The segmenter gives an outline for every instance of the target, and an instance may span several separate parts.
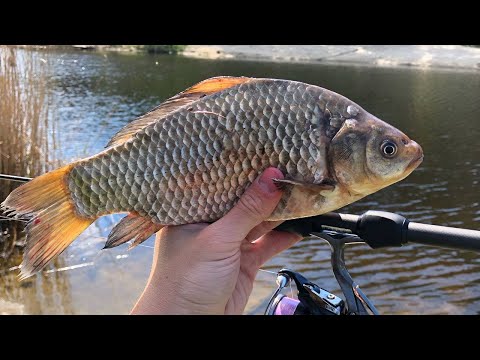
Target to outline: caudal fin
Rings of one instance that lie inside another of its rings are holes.
[[[33,275],[47,265],[49,261],[57,256],[81,233],[95,220],[78,216],[75,211],[67,185],[65,177],[73,166],[69,165],[40,176],[14,190],[0,206],[1,210],[8,214],[20,217],[28,217],[29,221],[26,227],[26,243],[21,270],[20,279],[24,279]]]

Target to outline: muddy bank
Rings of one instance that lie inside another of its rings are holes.
[[[451,69],[480,70],[480,48],[457,45],[188,45],[181,55],[186,56],[210,59],[230,59],[264,61],[305,63],[339,64],[391,67],[447,68]]]

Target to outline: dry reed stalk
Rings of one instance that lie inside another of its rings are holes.
[[[41,53],[5,46],[0,46],[0,173],[32,177],[38,176],[57,164],[53,161],[52,156],[56,141],[54,135],[56,130],[51,122],[49,103],[51,99],[47,85],[49,69],[48,62]],[[18,244],[17,237],[21,229],[21,223],[6,220],[0,217],[0,257],[6,258],[11,254],[14,248]],[[19,183],[0,180],[0,203]]]

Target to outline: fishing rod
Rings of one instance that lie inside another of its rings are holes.
[[[276,280],[277,288],[266,304],[261,305],[266,315],[378,315],[379,313],[375,306],[351,276],[347,268],[344,256],[346,246],[352,244],[365,243],[374,249],[386,247],[399,247],[411,243],[415,243],[438,247],[480,252],[480,231],[419,223],[414,222],[396,213],[369,210],[361,215],[330,213],[313,217],[289,220],[280,225],[275,229],[298,233],[304,237],[321,239],[329,243],[331,252],[331,265],[334,275],[343,294],[344,299],[310,281],[303,275],[290,269],[284,268],[278,271]],[[287,289],[293,282],[296,286],[298,296],[288,296]]]
[[[14,181],[19,182],[26,183],[24,182],[28,182],[33,179],[32,178],[19,176],[9,175],[4,174],[0,174],[0,180]]]

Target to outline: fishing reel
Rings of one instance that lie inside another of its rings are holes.
[[[344,301],[339,297],[328,291],[309,281],[301,274],[288,269],[281,269],[277,275],[277,283],[278,287],[272,296],[265,311],[265,315],[345,315],[346,309]],[[289,297],[283,294],[282,290],[293,281],[298,289],[297,299]]]
[[[331,250],[331,262],[333,271],[343,293],[345,300],[310,281],[300,273],[287,269],[280,270],[277,274],[277,288],[271,297],[266,308],[265,315],[379,315],[375,307],[352,278],[346,268],[344,258],[344,248],[348,244],[365,242],[356,235],[331,231],[323,231],[318,233],[313,233],[310,235],[324,240],[329,243]],[[287,296],[282,292],[291,282],[295,283],[297,290],[297,299]]]

